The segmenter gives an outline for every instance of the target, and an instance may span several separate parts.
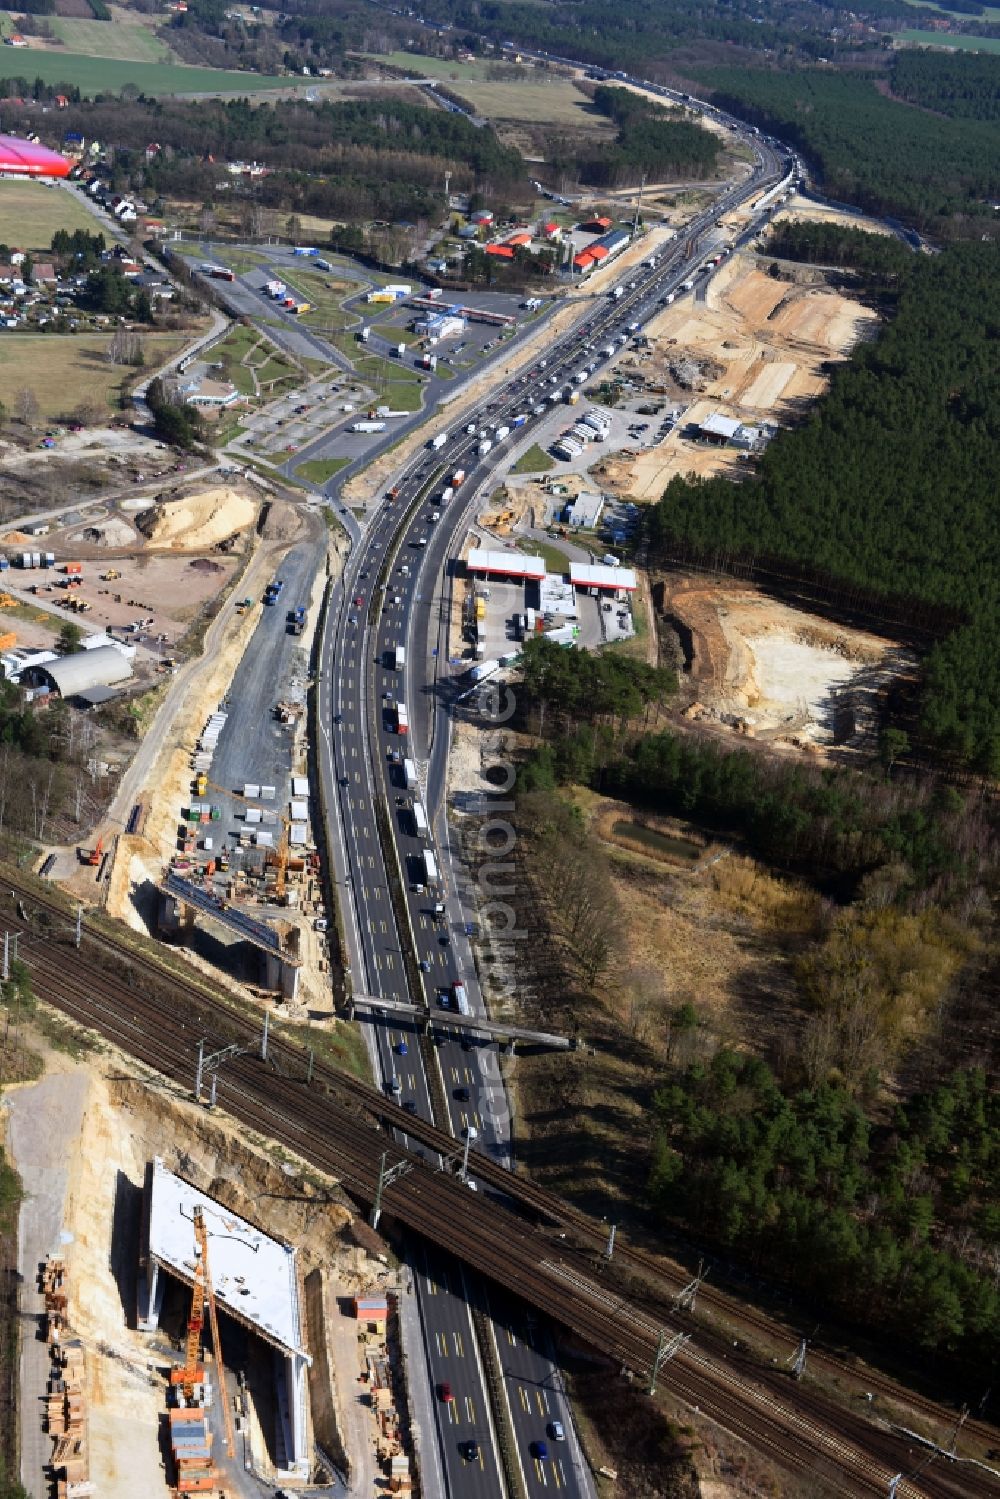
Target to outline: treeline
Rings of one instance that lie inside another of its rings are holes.
[[[254,180],[254,200],[265,207],[350,221],[422,217],[441,208],[444,170],[451,172],[453,187],[491,197],[522,189],[525,170],[519,152],[503,146],[490,128],[477,129],[464,117],[428,107],[376,99],[325,104],[283,100],[280,108],[246,100],[98,100],[73,102],[61,113],[60,126],[97,139],[114,151],[117,180],[149,197],[170,196],[211,203],[223,179],[228,193],[239,192],[238,183],[223,173],[226,160],[256,160],[271,168],[270,175]],[[147,161],[145,142],[157,141],[160,151]]]
[[[676,691],[676,678],[671,671],[654,667],[630,657],[606,652],[596,653],[568,650],[540,636],[525,641],[519,664],[524,693],[538,712],[537,732],[544,733],[549,710],[559,722],[580,721],[595,723],[602,719],[624,724],[642,712],[649,703],[662,700]]]
[[[767,240],[766,250],[778,258],[817,265],[847,268],[861,273],[866,282],[895,283],[912,265],[913,253],[902,241],[888,234],[879,234],[834,223],[780,220]]]
[[[664,565],[679,553],[709,561],[771,559],[843,580],[845,599],[853,587],[948,610],[963,622],[935,645],[926,663],[920,713],[922,741],[932,752],[994,776],[1000,772],[1000,534],[996,522],[996,497],[1000,475],[1000,379],[996,358],[996,331],[1000,324],[1000,253],[993,244],[968,244],[933,257],[916,256],[900,282],[896,316],[874,343],[861,344],[833,376],[829,391],[799,428],[778,434],[747,481],[674,479],[647,518],[651,560]]]
[[[159,440],[183,451],[192,451],[209,440],[206,425],[197,409],[181,399],[173,399],[160,377],[149,382],[146,395],[147,404],[153,419],[155,434]]]
[[[795,144],[820,170],[826,196],[863,207],[879,214],[895,214],[935,234],[957,237],[982,234],[981,218],[992,215],[992,203],[1000,197],[1000,135],[986,119],[942,118],[879,94],[874,76],[821,69],[769,70],[726,68],[703,73],[717,104]]]
[[[708,1065],[693,1066],[658,1091],[654,1103],[654,1142],[650,1189],[654,1209],[662,1219],[740,1256],[776,1279],[919,1352],[954,1356],[969,1368],[991,1368],[1000,1332],[1000,1294],[995,1273],[1000,1254],[1000,1097],[980,1070],[958,1072],[939,1086],[896,1110],[888,1126],[874,1123],[849,1093],[833,1084],[785,1094],[763,1061],[721,1050]]]
[[[427,19],[481,36],[500,44],[508,41],[574,59],[596,68],[629,70],[641,76],[665,76],[679,45],[704,57],[737,47],[760,52],[830,56],[842,46],[849,51],[853,44],[847,35],[840,44],[830,38],[829,10],[822,12],[777,0],[756,4],[751,0],[734,0],[723,8],[705,6],[697,0],[628,0],[611,7],[599,0],[556,0],[543,6],[516,0],[500,5],[484,5],[478,0],[425,0],[419,13]],[[900,0],[867,0],[865,14],[871,8],[895,15],[909,13]]]
[[[618,132],[614,145],[602,146],[581,142],[575,165],[581,180],[594,187],[619,187],[638,183],[645,175],[650,181],[711,176],[717,168],[719,152],[718,138],[698,125],[678,117],[649,100],[623,89],[601,85],[594,91],[593,106],[617,124]]]
[[[1000,57],[986,53],[978,54],[956,51],[934,51],[912,48],[898,52],[892,71],[892,89],[896,95],[922,107],[956,118],[995,122],[1000,120]]]
[[[884,886],[893,897],[905,900],[929,893],[950,906],[960,904],[970,889],[991,877],[998,857],[993,834],[977,803],[948,789],[893,782],[844,770],[820,770],[666,731],[642,732],[574,725],[562,697],[539,698],[524,684],[531,711],[524,724],[546,736],[526,760],[519,782],[526,790],[552,789],[561,784],[585,784],[656,813],[694,820],[724,836],[737,837],[762,861],[853,892],[877,870],[890,870]]]

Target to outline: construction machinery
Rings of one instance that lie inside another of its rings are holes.
[[[98,867],[101,862],[104,845],[103,835],[100,835],[94,847],[84,853],[84,862],[91,867]]]
[[[203,1341],[205,1306],[207,1302],[217,1373],[217,1381],[224,1418],[227,1453],[232,1458],[236,1450],[230,1405],[225,1392],[225,1371],[222,1354],[215,1297],[209,1262],[208,1235],[203,1208],[197,1204],[193,1210],[193,1229],[195,1241],[195,1255],[191,1306],[187,1326],[184,1366],[171,1371],[171,1385],[179,1388],[185,1401],[189,1403],[195,1400],[197,1387],[204,1384]]]
[[[100,574],[102,581],[110,581],[120,579],[121,575],[120,571],[110,568]]]
[[[6,592],[0,593],[0,609],[11,609],[16,607],[17,603],[16,599]]]

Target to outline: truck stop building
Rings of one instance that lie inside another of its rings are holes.
[[[471,551],[466,563],[468,574],[478,576],[540,582],[545,578],[546,566],[543,557],[530,556],[512,551],[485,550],[476,548]]]
[[[292,1475],[307,1479],[310,1469],[307,1370],[312,1361],[304,1347],[296,1249],[270,1237],[170,1171],[158,1157],[147,1167],[143,1211],[144,1240],[140,1247],[140,1272],[138,1286],[138,1328],[153,1333],[158,1327],[167,1275],[192,1288],[195,1250],[194,1208],[201,1206],[208,1237],[208,1257],[212,1286],[218,1307],[274,1349],[284,1363],[277,1391],[277,1466]],[[224,1390],[217,1392],[221,1400],[229,1398]]]
[[[575,588],[587,590],[594,589],[605,592],[634,592],[637,586],[635,573],[631,568],[571,563],[570,570],[570,581]]]

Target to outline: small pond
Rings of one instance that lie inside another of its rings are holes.
[[[656,852],[675,858],[691,862],[697,861],[704,854],[704,849],[700,844],[684,838],[662,833],[631,821],[619,819],[612,826],[612,831],[615,836],[638,843]]]

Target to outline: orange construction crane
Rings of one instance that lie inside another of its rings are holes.
[[[191,1308],[188,1317],[184,1366],[171,1372],[171,1384],[180,1386],[187,1402],[194,1400],[196,1386],[205,1382],[202,1354],[205,1303],[207,1299],[223,1411],[228,1455],[232,1458],[236,1449],[230,1406],[225,1389],[225,1369],[223,1363],[214,1292],[211,1280],[208,1252],[208,1237],[203,1208],[199,1205],[193,1210],[193,1226],[196,1249]]]
[[[201,1207],[196,1207],[194,1211],[194,1230],[196,1245],[192,1299],[187,1325],[185,1360],[183,1367],[171,1371],[171,1383],[181,1387],[184,1397],[189,1402],[194,1400],[196,1386],[204,1382],[204,1370],[202,1360],[202,1345],[207,1272],[206,1259],[207,1238]]]

